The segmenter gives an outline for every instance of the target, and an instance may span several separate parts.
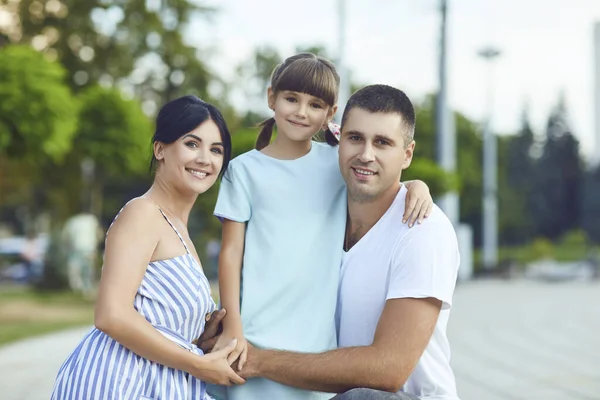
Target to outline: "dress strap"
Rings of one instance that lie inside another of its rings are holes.
[[[105,241],[111,228],[121,213],[125,208],[131,201],[135,200],[135,198],[130,200],[119,210],[119,211],[115,216],[112,221],[107,230],[105,234]]]
[[[148,197],[142,196],[140,197],[147,199],[156,205],[156,206],[164,218],[174,231],[177,235],[182,243],[185,249],[187,254],[191,254],[187,245],[181,234],[180,234],[175,226],[170,220],[162,209],[158,204]]]

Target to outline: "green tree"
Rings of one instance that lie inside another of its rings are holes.
[[[152,113],[162,104],[184,93],[197,95],[208,99],[208,85],[214,78],[198,55],[198,49],[186,43],[182,33],[187,31],[191,16],[211,16],[215,10],[196,1],[186,0],[157,1],[135,0],[114,1],[100,0],[79,1],[75,0],[21,0],[17,12],[20,29],[13,29],[10,38],[14,41],[30,43],[37,49],[59,60],[67,69],[71,86],[75,92],[100,82],[106,85],[121,85],[135,89],[138,97],[146,101],[147,112]]]
[[[74,0],[20,0],[18,6],[17,13],[19,30],[12,29],[11,40],[23,43],[29,43],[38,50],[59,61],[68,70],[68,82],[75,92],[96,82],[104,76],[116,79],[129,75],[133,66],[133,55],[128,49],[125,40],[118,38],[111,26],[123,16],[122,9],[117,5],[101,0],[78,1]],[[99,29],[100,24],[105,29]]]
[[[71,214],[85,210],[110,219],[131,193],[130,188],[137,188],[148,183],[151,152],[152,124],[148,117],[144,114],[138,101],[125,99],[118,89],[107,89],[96,86],[90,86],[78,96],[81,104],[79,115],[79,126],[73,142],[73,148],[63,164],[54,168],[51,174],[38,183],[44,195],[44,204],[51,209],[58,223]],[[42,170],[50,168],[46,166]]]
[[[563,233],[580,226],[582,178],[582,165],[579,154],[579,143],[570,131],[564,98],[561,96],[558,103],[551,112],[546,129],[546,139],[541,157],[537,163],[533,177],[533,184],[531,206],[537,232],[537,235],[553,239],[560,237]]]
[[[78,104],[68,86],[64,83],[65,71],[60,64],[46,60],[43,55],[26,46],[8,45],[0,49],[0,206],[19,211],[17,230],[26,225],[42,210],[40,205],[43,199],[42,187],[39,183],[63,162],[72,145],[72,141],[77,125]]]
[[[125,99],[119,89],[105,89],[94,85],[81,94],[80,125],[74,143],[74,151],[81,160],[87,158],[93,159],[104,176],[114,176],[123,175],[138,176],[148,169],[151,152],[152,124],[149,118],[144,114],[138,101]]]
[[[597,199],[600,199],[600,166],[598,166],[594,169],[592,169],[585,174],[584,183],[582,205],[582,226],[591,240],[596,243],[600,243],[600,201]]]
[[[89,181],[95,200],[95,213],[100,214],[102,210],[103,188],[106,181],[119,180],[125,177],[135,179],[141,176],[148,169],[151,153],[152,125],[148,117],[144,114],[138,101],[125,99],[118,89],[104,89],[93,85],[81,94],[80,126],[74,142],[74,149],[72,161],[84,166],[88,163],[95,168],[89,171]]]
[[[522,113],[522,123],[521,128],[517,135],[511,139],[508,148],[508,156],[507,171],[509,184],[516,189],[521,190],[525,190],[530,186],[530,182],[533,165],[533,161],[531,155],[531,150],[534,143],[534,135],[530,123],[527,108]]]
[[[499,213],[500,243],[507,245],[514,245],[523,244],[533,237],[533,222],[530,211],[531,191],[531,184],[533,177],[535,164],[531,154],[534,143],[534,135],[530,125],[527,110],[524,110],[522,118],[522,126],[517,135],[501,138],[499,145]]]
[[[442,195],[450,190],[459,188],[459,183],[457,175],[448,173],[446,172],[434,162],[428,159],[414,159],[412,162],[410,167],[402,173],[402,181],[406,181],[416,179],[426,182],[430,189],[432,196],[435,197]]]
[[[39,164],[45,160],[60,161],[70,149],[77,124],[77,102],[64,82],[65,71],[60,64],[48,61],[39,53],[28,47],[11,45],[0,49],[0,157],[8,157]]]
[[[145,0],[130,0],[123,3],[122,9],[124,17],[117,26],[115,36],[124,38],[135,62],[133,80],[137,87],[139,97],[154,103],[158,106],[184,94],[192,94],[207,100],[211,101],[208,91],[208,85],[213,81],[219,81],[218,77],[211,74],[205,64],[199,57],[200,50],[186,43],[184,33],[188,28],[192,16],[209,17],[215,12],[214,8],[206,6],[201,2],[186,0],[157,1],[151,2]]]

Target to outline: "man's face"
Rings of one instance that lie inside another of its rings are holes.
[[[348,188],[348,194],[350,199],[357,202],[367,202],[377,199],[385,192],[399,186],[401,172],[409,166],[411,162],[415,145],[413,140],[405,146],[405,134],[408,129],[401,116],[395,113],[371,113],[359,108],[353,108],[348,114],[342,128],[339,149],[339,161],[340,169]]]

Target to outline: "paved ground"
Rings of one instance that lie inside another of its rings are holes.
[[[0,347],[0,400],[49,400],[53,384],[53,381],[60,366],[66,357],[79,341],[90,328],[81,328],[25,340],[8,346]]]
[[[548,284],[529,282],[490,282],[463,283],[457,289],[449,329],[449,334],[453,351],[453,363],[461,400],[583,400],[600,399],[600,283],[576,283]],[[4,400],[37,400],[48,399],[56,372],[63,360],[85,332],[87,328],[73,330],[17,343],[0,349],[0,398]]]
[[[523,281],[519,282],[483,282],[463,284],[458,288],[449,325],[449,333],[453,355],[453,366],[462,400],[500,400],[533,399],[553,400],[600,399],[600,298],[600,283],[563,283],[543,284]]]

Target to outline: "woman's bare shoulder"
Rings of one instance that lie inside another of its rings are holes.
[[[123,207],[115,219],[108,233],[119,234],[125,233],[134,234],[150,234],[157,231],[164,218],[161,213],[157,205],[152,201],[144,197],[139,197],[131,200]]]

